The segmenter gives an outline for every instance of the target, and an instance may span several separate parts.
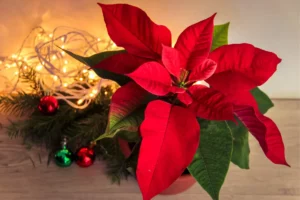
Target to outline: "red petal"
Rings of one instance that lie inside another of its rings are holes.
[[[281,164],[289,166],[286,161],[285,156],[284,144],[282,140],[281,134],[275,123],[269,118],[265,116],[260,113],[256,102],[252,95],[248,92],[243,92],[245,93],[241,93],[234,95],[230,95],[230,98],[235,99],[234,113],[245,125],[249,130],[253,136],[257,139],[261,147],[266,155],[273,163],[277,164]]]
[[[160,64],[156,62],[147,62],[142,65],[133,72],[127,75],[131,78],[138,84],[146,90],[153,94],[163,96],[167,94],[171,88],[172,82],[171,78],[167,70]]]
[[[207,79],[207,82],[214,88],[226,93],[234,92],[236,90],[250,90],[257,86],[261,85],[267,81],[272,75],[276,70],[277,66],[281,60],[273,53],[256,48],[249,44],[234,44],[232,45],[226,45],[219,48],[214,51],[210,54],[209,58],[217,62],[218,66],[214,74],[211,78]]]
[[[169,30],[165,26],[157,25],[149,18],[145,12],[140,9],[136,7],[125,4],[115,4],[107,5],[99,3],[102,9],[108,32],[111,39],[119,46],[123,47],[130,53],[137,56],[154,59],[159,58],[162,52],[162,44],[169,46],[171,46],[171,34]]]
[[[188,108],[196,113],[198,117],[210,120],[234,120],[233,110],[233,106],[232,104],[226,96],[216,90],[207,87],[202,85],[193,85],[193,86],[189,88],[189,91],[192,95],[193,100],[192,104]]]
[[[112,56],[102,61],[95,66],[92,67],[95,68],[99,68],[112,72],[119,74],[125,74],[133,72],[136,69],[141,65],[147,61],[147,60],[137,57],[127,53],[121,53]]]
[[[162,61],[167,70],[173,75],[179,79],[181,68],[183,68],[184,67],[182,63],[182,58],[179,51],[173,48],[165,46],[163,46],[162,57]]]
[[[216,14],[215,14],[210,17],[193,25],[192,25],[186,29],[181,33],[175,46],[175,48],[179,50],[182,54],[186,61],[186,65],[185,67],[189,70],[193,68],[203,62],[208,56],[211,48],[213,35],[213,21]]]
[[[184,90],[186,89],[175,86],[172,86],[169,91],[169,92],[174,93],[183,93],[186,91]]]
[[[189,80],[192,81],[206,80],[208,78],[213,75],[217,67],[217,64],[213,60],[207,59],[199,65],[194,68],[193,69],[189,77]]]
[[[187,106],[191,104],[193,101],[192,97],[186,92],[182,93],[179,93],[177,96],[178,100],[179,100],[184,104]]]
[[[141,132],[142,140],[139,156],[137,170],[137,178],[144,200],[149,200],[170,186],[183,172],[191,162],[199,144],[200,128],[195,116],[192,112],[183,107],[175,106],[160,100],[156,100],[148,104],[145,113],[145,119],[140,128]]]

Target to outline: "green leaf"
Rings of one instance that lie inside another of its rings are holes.
[[[234,122],[230,121],[227,122],[231,130],[233,137],[233,151],[231,161],[242,169],[249,169],[249,153],[250,155],[249,140],[248,141],[249,134],[248,129],[242,124],[240,120],[236,119],[238,121],[238,125],[237,126]]]
[[[144,112],[146,107],[144,106],[143,106],[136,109],[127,115],[126,115],[122,118],[112,127],[106,133],[101,136],[104,138],[112,138],[116,135],[120,133],[122,138],[128,141],[133,141],[139,137],[137,134],[138,133],[138,129],[140,125],[144,119]]]
[[[96,65],[107,58],[114,55],[127,52],[125,50],[111,51],[102,52],[97,54],[95,54],[89,57],[84,57],[73,53],[67,50],[63,49],[62,50],[64,51],[69,55],[75,59],[79,61],[88,66],[92,67]],[[131,80],[127,77],[123,75],[114,73],[103,69],[97,68],[93,68],[93,69],[98,76],[105,79],[109,79],[114,81],[118,83],[119,85],[123,85],[130,81]]]
[[[232,139],[232,135],[230,130],[226,122],[222,121],[208,121],[204,120],[200,122],[201,131],[200,138],[200,144],[192,162],[188,168],[189,171],[202,187],[206,190],[213,200],[218,200],[221,187],[223,184],[227,173],[229,168],[232,152],[233,143]]]
[[[228,23],[220,25],[218,25],[214,26],[213,40],[212,45],[211,51],[212,51],[221,46],[228,44],[228,33],[229,25],[230,23],[228,21]]]
[[[252,90],[251,91],[252,94],[256,100],[257,103],[260,111],[263,114],[265,114],[268,110],[274,106],[274,105],[268,96],[262,91],[257,87]]]
[[[132,134],[136,135],[139,127],[144,118],[144,111],[147,103],[151,98],[148,96],[153,96],[134,82],[130,82],[117,90],[112,97],[110,107],[109,115],[108,117],[109,119],[106,130],[104,134],[99,136],[96,140],[99,140],[105,138],[112,138],[117,134],[122,131],[126,131],[127,137],[130,141],[130,137],[135,137],[133,136],[128,137],[128,134]]]
[[[118,133],[118,137],[129,142],[136,142],[140,140],[139,132],[137,131],[135,132],[123,130],[120,130]]]

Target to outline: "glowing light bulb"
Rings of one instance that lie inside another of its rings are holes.
[[[90,97],[94,97],[96,95],[94,93],[90,93],[89,95]]]
[[[65,52],[63,51],[61,51],[61,55],[64,56],[65,56]]]
[[[52,32],[51,34],[50,32],[49,37],[52,38],[53,36]]]
[[[65,36],[61,37],[61,41],[64,42],[65,42],[65,37],[63,37]]]
[[[83,81],[83,78],[79,78],[80,81]]]
[[[42,65],[38,65],[36,68],[37,71],[39,71],[44,67]]]
[[[16,70],[15,75],[18,75],[20,73],[17,71]]]
[[[100,42],[102,40],[99,38],[97,38],[97,41]]]
[[[67,68],[65,67],[63,67],[63,73],[66,73],[67,72]]]
[[[65,46],[63,45],[61,47],[63,50]]]
[[[84,100],[83,99],[79,99],[77,102],[78,105],[81,105],[82,104]]]
[[[68,64],[68,60],[64,60],[64,64],[67,65]]]
[[[68,86],[68,83],[64,83],[63,86],[66,87]]]
[[[92,93],[97,94],[98,92],[98,90],[97,89],[93,89],[92,92]]]
[[[11,57],[15,59],[16,57],[17,59],[17,55],[15,54],[14,53]]]
[[[85,73],[89,70],[86,69],[83,69],[82,72]]]
[[[106,95],[109,93],[106,91],[103,93]]]
[[[52,60],[56,60],[57,59],[56,55],[53,55],[52,58]]]
[[[111,45],[112,48],[116,48],[117,46],[113,41]]]
[[[96,73],[95,75],[94,71],[89,71],[89,79],[95,79],[96,77]]]
[[[58,78],[55,74],[53,77],[54,81],[57,81],[58,79]]]
[[[15,63],[13,63],[12,66],[15,67],[18,65]]]
[[[27,70],[27,66],[24,66],[23,69],[26,70]]]
[[[4,62],[0,61],[0,65],[2,65],[2,63]]]

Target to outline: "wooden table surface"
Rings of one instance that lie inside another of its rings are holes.
[[[111,185],[109,180],[104,173],[104,167],[103,163],[97,161],[93,166],[84,169],[80,168],[74,164],[69,168],[60,168],[52,164],[47,168],[47,153],[39,149],[27,150],[22,145],[21,140],[10,140],[3,129],[0,133],[0,200],[83,200],[142,200],[136,181],[132,179],[123,182],[121,186],[115,185]],[[266,159],[257,142],[250,135],[250,145],[251,151],[250,162],[250,170],[242,170],[231,164],[229,172],[224,185],[221,191],[220,200],[300,200],[300,100],[274,100],[275,107],[267,113],[277,124],[282,133],[286,148],[287,160],[292,167],[290,168],[284,166],[274,165]],[[153,199],[155,200],[211,200],[206,193],[199,185],[195,184],[192,188],[182,194],[173,196],[159,196]],[[3,122],[5,117],[2,114],[1,121]],[[39,157],[39,152],[41,155],[41,163]],[[34,168],[32,161],[36,164]]]

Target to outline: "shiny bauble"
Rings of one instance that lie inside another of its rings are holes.
[[[75,160],[77,164],[81,167],[88,167],[92,165],[94,163],[96,155],[94,150],[93,147],[92,147],[85,146],[78,149],[75,154]]]
[[[40,102],[38,106],[39,111],[43,113],[43,114],[50,115],[55,114],[56,110],[57,112],[58,106],[59,108],[58,102],[56,98],[52,96],[45,96],[40,99]]]
[[[56,164],[61,167],[69,167],[72,163],[74,159],[74,156],[72,152],[65,146],[64,147],[56,152],[54,157],[55,161]]]

